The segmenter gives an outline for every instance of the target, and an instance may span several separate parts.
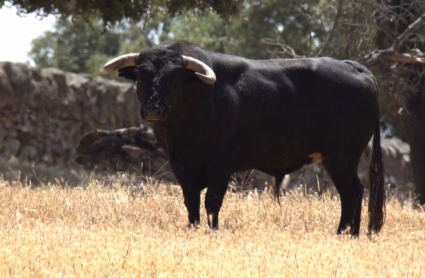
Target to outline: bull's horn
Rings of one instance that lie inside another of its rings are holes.
[[[216,76],[213,70],[207,65],[201,61],[192,57],[190,57],[182,55],[182,56],[184,60],[185,66],[187,69],[195,71],[195,74],[204,82],[208,84],[214,84],[216,80]]]
[[[131,54],[127,54],[119,56],[111,60],[104,65],[104,71],[108,73],[118,69],[130,66],[134,66],[136,65],[136,61],[138,57],[139,53],[129,53]]]

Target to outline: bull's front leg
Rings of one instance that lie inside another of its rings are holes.
[[[184,199],[184,203],[186,208],[188,212],[188,218],[189,222],[188,227],[197,227],[200,223],[200,201],[201,199],[200,194],[203,189],[207,187],[207,181],[205,173],[202,168],[203,164],[201,163],[197,164],[198,167],[193,167],[193,165],[187,164],[186,161],[181,159],[185,157],[184,155],[178,152],[173,153],[169,154],[170,158],[170,166],[182,189]],[[180,151],[184,148],[174,148]]]
[[[200,191],[186,188],[183,188],[184,202],[188,212],[189,225],[187,226],[192,227],[196,227],[199,225],[200,221]]]
[[[208,187],[205,199],[205,207],[207,212],[208,220],[208,224],[211,229],[218,229],[219,225],[218,219],[220,210],[223,202],[224,197],[226,193],[230,176],[231,175],[222,175],[218,174],[209,177]]]

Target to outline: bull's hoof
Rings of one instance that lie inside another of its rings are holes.
[[[343,229],[344,228],[340,228],[337,230],[337,234],[340,235],[350,235],[351,238],[358,238],[359,236],[359,231],[355,231],[355,230],[348,226],[347,227]]]
[[[211,224],[211,222],[209,222],[208,225],[209,229],[214,230],[212,231],[216,231],[219,230],[219,226],[218,223],[215,225]]]
[[[192,229],[197,230],[199,227],[199,222],[195,223],[190,223],[187,225],[187,229],[192,230]]]

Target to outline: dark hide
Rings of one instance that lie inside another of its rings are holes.
[[[231,174],[238,171],[257,169],[275,176],[277,181],[281,181],[285,175],[313,161],[312,157],[321,160],[340,194],[342,210],[338,234],[351,227],[350,233],[356,237],[359,233],[363,187],[357,175],[357,167],[361,154],[375,132],[374,146],[375,150],[371,171],[373,193],[370,202],[370,231],[379,232],[383,224],[385,196],[379,140],[379,104],[377,87],[372,73],[356,62],[322,58],[255,60],[208,51],[186,42],[178,42],[163,49],[146,50],[140,53],[136,67],[130,67],[120,70],[120,75],[134,80],[137,75],[137,90],[141,106],[141,117],[145,115],[144,109],[161,109],[161,113],[153,123],[156,138],[168,156],[172,170],[182,187],[190,224],[197,225],[200,219],[200,190],[207,188],[205,203],[210,227],[218,229],[218,216]],[[192,71],[185,69],[181,55],[191,56],[202,61],[212,68],[218,80],[212,85],[204,84]]]

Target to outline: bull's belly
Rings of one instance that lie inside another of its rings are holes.
[[[272,168],[281,169],[292,168],[296,165],[300,165],[300,167],[315,162],[320,162],[322,159],[322,155],[319,149],[314,149],[311,145],[305,146],[306,145],[288,146],[284,144],[279,144],[279,146],[272,146],[272,143],[270,146],[258,147],[260,146],[244,149],[239,149],[235,156],[235,160],[237,171],[249,170],[250,169]]]
[[[246,165],[237,169],[235,172],[244,171],[252,169],[256,169],[270,174],[273,173],[281,173],[288,174],[293,172],[299,169],[312,163],[321,162],[323,158],[321,153],[316,152],[302,158],[298,158],[285,163],[273,164],[261,163],[256,166],[252,165],[248,166]]]

